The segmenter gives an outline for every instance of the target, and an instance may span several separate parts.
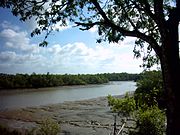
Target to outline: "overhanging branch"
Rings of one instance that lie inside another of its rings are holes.
[[[111,28],[116,30],[121,33],[122,33],[123,36],[127,36],[139,38],[145,41],[150,44],[158,56],[161,57],[161,48],[153,37],[146,35],[145,34],[140,32],[136,30],[132,31],[127,30],[119,26],[118,26],[111,21],[110,21],[106,15],[106,14],[101,7],[97,1],[98,0],[91,0],[94,5],[97,9],[100,15],[103,17],[104,21],[103,25],[105,25]]]
[[[92,27],[96,25],[100,25],[104,23],[100,22],[86,23],[76,22],[74,23],[78,26],[81,26],[85,28],[79,28],[82,30],[88,30],[92,28]]]

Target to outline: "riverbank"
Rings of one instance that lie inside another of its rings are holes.
[[[63,89],[67,89],[82,88],[91,88],[100,86],[105,85],[111,84],[113,82],[109,82],[107,83],[98,84],[94,84],[78,85],[74,85],[60,86],[52,87],[36,88],[23,88],[17,89],[19,88],[13,89],[0,89],[0,95],[7,95],[26,92],[30,92],[45,91],[54,90],[61,89],[59,90]]]
[[[117,73],[113,73],[93,74],[76,74],[78,75],[72,74],[66,74],[62,75],[58,74],[48,74],[50,73],[44,74],[38,74],[34,73],[30,75],[31,74],[15,74],[17,75],[10,74],[6,74],[0,73],[0,89],[13,89],[11,90],[18,88],[16,89],[31,88],[42,88],[51,87],[64,86],[79,85],[98,84],[108,83],[110,81],[128,81],[132,80],[135,81],[139,78],[139,74]]]
[[[47,118],[49,118],[53,119],[59,123],[60,123],[61,131],[60,135],[108,135],[112,132],[114,120],[114,115],[110,110],[108,106],[107,98],[105,97],[98,97],[100,98],[96,98],[88,100],[74,101],[72,102],[70,101],[58,104],[48,105],[49,106],[29,107],[20,109],[0,111],[0,124],[8,127],[11,129],[16,129],[22,132],[26,130],[29,130],[37,126],[43,120]],[[117,124],[120,128],[121,123],[121,119],[123,119],[123,117],[118,117]],[[122,98],[124,96],[117,96]]]

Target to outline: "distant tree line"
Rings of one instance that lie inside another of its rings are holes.
[[[0,89],[4,89],[25,88],[34,88],[51,87],[60,86],[79,85],[96,84],[100,84],[107,83],[110,81],[129,81],[131,80],[136,81],[139,77],[139,75],[138,74],[118,73],[114,73],[94,74],[80,74],[76,75],[66,74],[62,75],[56,74],[48,74],[50,73],[44,74],[40,74],[32,73],[31,75],[27,74],[18,74],[14,75],[10,74],[5,74],[1,73],[0,76]]]
[[[132,81],[130,80],[137,81],[140,77],[140,75],[139,74],[135,74],[123,73],[103,73],[105,74],[100,74],[102,75],[110,81]]]

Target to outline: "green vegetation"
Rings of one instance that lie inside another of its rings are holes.
[[[106,98],[108,98],[108,105],[111,106],[111,110],[114,112],[117,112],[123,114],[125,116],[129,116],[134,110],[135,112],[136,106],[135,102],[134,97],[130,97],[128,94],[128,92],[125,97],[126,98],[118,99],[120,98],[115,98],[110,95]]]
[[[134,96],[129,97],[127,93],[124,98],[119,99],[113,97],[109,95],[108,98],[108,102],[111,107],[112,111],[117,113],[117,112],[122,114],[127,117],[131,116],[135,120],[136,124],[135,130],[129,131],[129,135],[164,135],[165,131],[165,112],[163,109],[164,107],[160,101],[163,97],[162,86],[162,81],[161,72],[159,71],[147,71],[140,74],[140,78],[137,82],[137,88],[134,94]]]
[[[162,89],[163,84],[161,71],[147,71],[140,74],[140,78],[137,82],[137,88],[134,94],[134,97],[136,101],[137,106],[146,106],[151,107],[155,105],[157,105],[161,108],[164,108],[164,100],[163,87]]]
[[[110,81],[122,81],[133,80],[137,80],[139,76],[138,74],[119,73],[105,74],[97,74],[93,75],[89,74],[85,74],[79,75],[81,74],[75,75],[66,74],[62,75],[57,75],[46,73],[48,74],[36,74],[34,73],[30,75],[26,74],[18,74],[14,75],[4,74],[0,74],[0,87],[1,89],[6,88],[6,89],[21,88],[31,88],[50,87],[61,86],[74,85],[78,85],[95,84],[99,84],[106,83]]]
[[[135,118],[136,118],[137,122],[136,120],[137,126],[135,131],[131,131],[131,134],[129,135],[164,135],[165,131],[165,115],[164,111],[160,110],[157,106],[152,106],[154,107],[149,107],[149,108],[145,110],[143,109],[139,109],[137,113]]]
[[[135,81],[139,79],[139,74],[135,74],[121,73],[104,73],[106,74],[101,74],[108,79],[110,81],[127,81],[131,80]]]
[[[60,132],[60,128],[59,124],[55,121],[51,119],[46,119],[43,121],[42,122],[35,134],[40,135],[56,135]]]

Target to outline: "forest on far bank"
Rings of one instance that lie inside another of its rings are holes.
[[[113,73],[93,74],[76,74],[78,75],[66,74],[61,75],[59,74],[50,74],[49,72],[46,74],[39,74],[33,73],[29,75],[30,74],[17,74],[15,75],[11,74],[7,74],[1,73],[0,76],[0,89],[8,89],[27,88],[34,88],[53,87],[60,86],[79,85],[96,84],[100,84],[107,83],[110,81],[135,81],[139,79],[140,75],[140,74],[119,73]]]

